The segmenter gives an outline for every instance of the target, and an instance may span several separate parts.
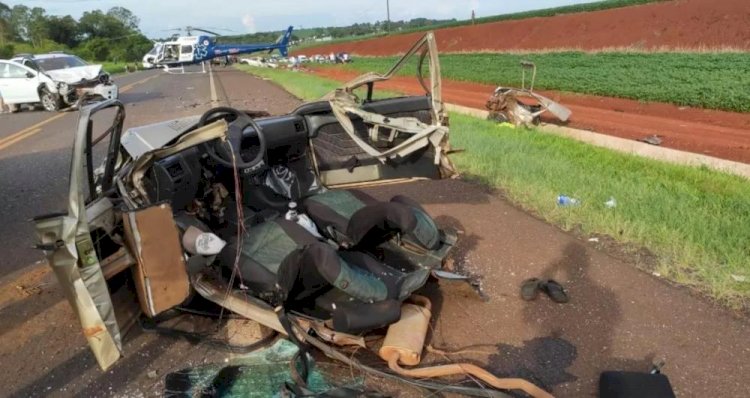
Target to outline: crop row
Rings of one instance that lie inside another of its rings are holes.
[[[521,82],[520,60],[534,61],[538,69],[535,88],[634,99],[644,101],[663,102],[687,106],[743,112],[750,112],[750,53],[676,53],[670,52],[654,53],[616,52],[588,53],[579,52],[555,52],[551,53],[509,54],[445,54],[440,56],[442,76],[446,79],[481,83],[520,86]],[[346,67],[361,70],[385,71],[395,61],[396,57],[362,57]],[[409,67],[402,69],[402,74],[413,74]]]

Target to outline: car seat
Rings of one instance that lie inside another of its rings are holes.
[[[417,202],[403,195],[396,195],[388,201],[380,201],[358,190],[334,189],[315,194],[303,199],[302,206],[305,212],[316,224],[323,234],[344,247],[355,248],[364,251],[378,252],[382,260],[389,259],[404,259],[400,263],[411,263],[411,265],[433,268],[439,267],[456,240],[455,231],[448,229],[439,229],[433,218]]]
[[[429,274],[428,269],[417,269],[407,272],[390,267],[366,253],[349,250],[338,250],[331,244],[321,241],[298,224],[278,217],[250,227],[240,240],[231,241],[221,254],[221,263],[230,267],[234,264],[239,244],[238,276],[251,293],[267,302],[279,304],[279,291],[283,292],[286,309],[324,320],[331,320],[333,330],[348,333],[358,333],[386,326],[399,319],[401,302],[424,284]]]

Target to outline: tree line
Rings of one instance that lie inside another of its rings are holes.
[[[87,11],[77,20],[69,15],[62,16],[48,15],[44,8],[21,5],[9,6],[0,1],[0,59],[9,58],[18,53],[41,53],[59,50],[73,53],[87,60],[98,61],[130,62],[140,60],[144,54],[152,48],[153,42],[143,35],[138,28],[140,21],[131,11],[123,7],[114,7],[105,12],[100,10]]]

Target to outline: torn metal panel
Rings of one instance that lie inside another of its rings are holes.
[[[130,128],[123,134],[121,142],[123,147],[133,158],[137,158],[148,152],[162,147],[177,137],[183,134],[198,123],[200,116],[196,115],[179,119],[156,123],[149,125]]]
[[[448,141],[449,129],[442,101],[440,67],[434,35],[431,31],[418,41],[396,63],[385,75],[371,72],[362,75],[348,82],[342,87],[324,97],[329,100],[334,115],[350,138],[368,154],[383,163],[403,158],[416,151],[429,145],[435,148],[435,164],[440,166],[442,177],[452,177],[458,174],[447,155],[450,149]],[[419,58],[417,75],[422,85],[430,96],[432,117],[431,123],[424,123],[413,117],[388,117],[364,110],[353,91],[359,87],[390,79],[397,72],[404,66],[411,57],[418,54]],[[374,143],[381,141],[393,142],[396,137],[403,134],[410,136],[405,141],[384,151],[380,151],[357,134],[351,118],[353,116],[359,118],[368,126],[370,140]],[[428,59],[429,73],[429,87],[425,84],[422,73],[424,59]]]
[[[125,235],[128,246],[138,262],[133,269],[134,280],[142,310],[146,315],[153,317],[181,303],[188,297],[190,290],[189,281],[177,227],[173,218],[171,205],[165,203],[125,213],[123,217]]]
[[[84,169],[85,148],[88,125],[91,115],[101,110],[112,107],[118,108],[118,113],[124,114],[124,107],[119,101],[109,100],[81,109],[73,148],[67,213],[36,218],[35,223],[40,248],[45,251],[49,264],[54,271],[66,296],[79,319],[85,336],[101,368],[107,369],[120,357],[122,348],[120,332],[107,286],[91,237],[85,205],[85,196],[84,189],[87,185]]]
[[[102,71],[103,67],[102,65],[87,65],[84,66],[65,68],[53,70],[49,70],[44,72],[53,79],[57,81],[69,84],[75,84],[82,81],[99,79],[98,78]]]
[[[155,161],[208,141],[221,138],[222,139],[226,138],[227,124],[225,120],[217,120],[217,121],[197,129],[180,137],[174,144],[150,151],[145,153],[135,160],[130,171],[124,176],[124,186],[129,192],[120,192],[125,196],[130,198],[136,203],[140,205],[146,205],[150,203],[143,183],[143,179],[148,169]]]
[[[522,125],[529,126],[532,124],[538,124],[540,115],[548,111],[561,121],[566,122],[571,115],[571,111],[562,105],[548,98],[526,89],[522,89],[503,87],[497,87],[486,103],[486,107],[489,112],[488,119],[500,122],[509,122],[517,126]],[[531,101],[523,101],[522,98],[531,99]]]

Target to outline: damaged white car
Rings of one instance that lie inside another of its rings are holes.
[[[431,317],[431,302],[420,290],[426,283],[473,282],[446,261],[457,241],[456,231],[438,224],[418,202],[400,195],[382,202],[353,187],[418,178],[440,179],[457,174],[449,158],[449,126],[441,98],[440,72],[434,37],[431,33],[420,39],[388,73],[362,75],[319,101],[307,102],[286,115],[275,116],[223,107],[214,108],[200,115],[122,130],[126,108],[114,99],[82,108],[74,143],[68,200],[64,212],[35,217],[38,242],[80,320],[84,334],[101,368],[108,369],[124,354],[123,340],[135,314],[154,323],[189,307],[197,299],[259,323],[296,343],[300,348],[291,371],[299,373],[292,382],[305,386],[307,350],[313,348],[359,369],[429,390],[480,396],[507,397],[501,390],[521,390],[534,397],[552,397],[548,392],[521,378],[500,378],[473,364],[459,363],[419,367]],[[417,57],[417,77],[426,91],[424,95],[374,99],[374,88],[407,64],[410,57]],[[452,375],[470,377],[478,386],[439,382],[432,379]],[[380,366],[366,365],[357,358],[366,350],[381,358]],[[127,296],[137,295],[139,309],[127,309]],[[381,341],[365,338],[375,334],[386,335]],[[113,122],[100,125],[107,113]]]
[[[0,93],[4,102],[16,109],[23,104],[41,104],[46,111],[55,111],[68,107],[76,107],[82,98],[101,100],[117,99],[119,94],[117,85],[113,82],[109,74],[102,70],[102,65],[90,65],[76,56],[60,53],[38,55],[20,55],[8,61],[0,59]]]

